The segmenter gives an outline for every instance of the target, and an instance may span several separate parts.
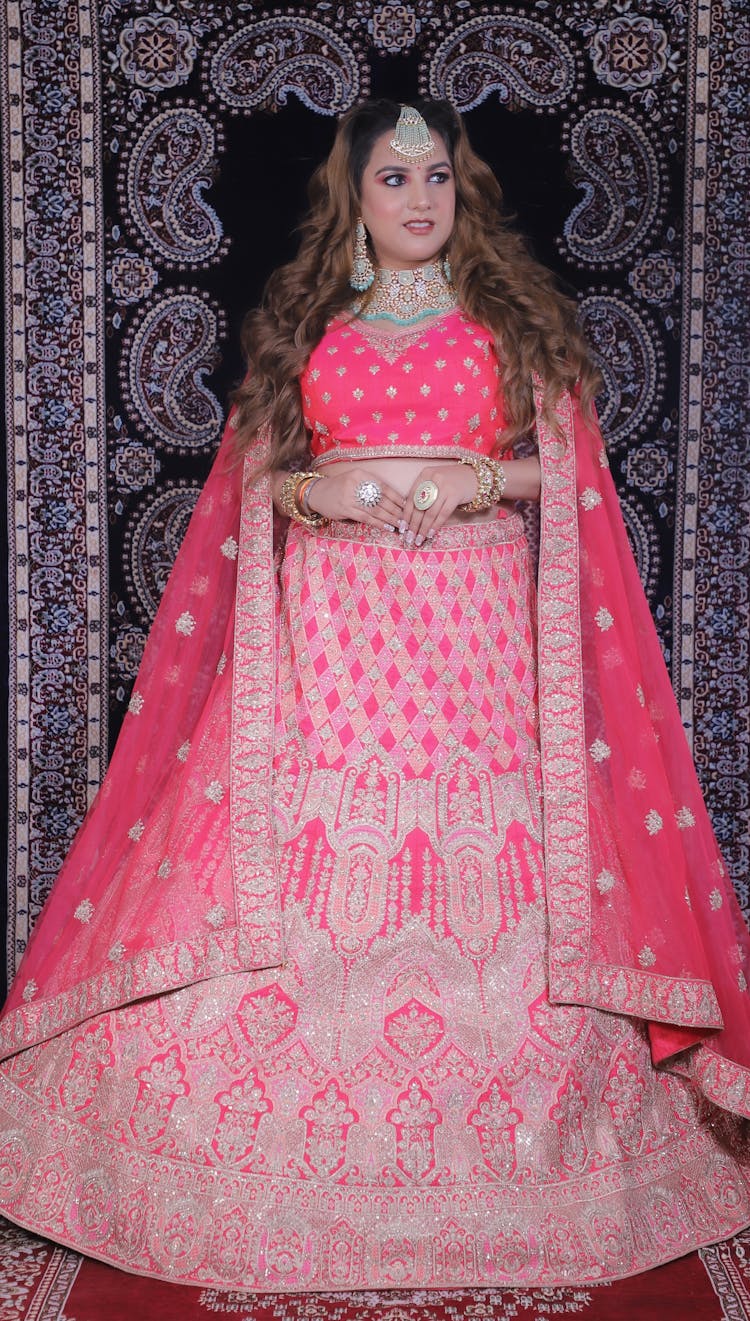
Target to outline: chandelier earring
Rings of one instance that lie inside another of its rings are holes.
[[[351,287],[362,293],[371,287],[375,277],[375,272],[367,248],[367,240],[366,230],[361,216],[356,222],[354,241],[353,264],[350,279]]]

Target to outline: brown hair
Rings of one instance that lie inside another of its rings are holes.
[[[502,441],[507,445],[530,432],[535,420],[531,376],[536,371],[544,381],[544,419],[555,426],[554,406],[562,391],[579,382],[584,411],[590,412],[599,378],[578,325],[575,302],[560,292],[554,276],[532,256],[504,209],[501,189],[492,171],[472,150],[461,118],[447,101],[414,100],[413,104],[448,147],[457,190],[455,224],[444,255],[449,259],[460,306],[468,316],[494,333],[500,366],[507,427]],[[363,103],[342,117],[330,154],[313,175],[309,188],[310,210],[301,227],[301,240],[297,257],[271,274],[260,306],[247,314],[242,339],[249,374],[233,396],[238,408],[238,448],[248,452],[261,426],[270,428],[271,445],[267,469],[303,467],[309,460],[309,439],[303,422],[299,378],[312,350],[321,339],[330,320],[348,310],[354,297],[349,281],[362,175],[377,137],[395,126],[400,108],[395,102],[382,100]]]

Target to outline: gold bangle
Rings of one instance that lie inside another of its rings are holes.
[[[468,514],[473,514],[490,508],[498,498],[495,494],[496,484],[495,464],[491,458],[486,458],[481,454],[462,454],[460,462],[474,469],[474,475],[477,480],[477,494],[463,505],[457,506]]]
[[[493,503],[499,503],[503,500],[507,483],[507,470],[506,461],[500,461],[488,459],[493,468],[494,474]]]
[[[316,513],[305,514],[300,507],[298,499],[298,492],[303,483],[308,483],[313,480],[322,479],[324,475],[316,472],[292,472],[285,479],[279,491],[278,502],[282,512],[292,520],[311,527],[320,527],[328,523],[328,519],[321,515]]]
[[[501,463],[484,456],[465,455],[460,457],[460,462],[473,468],[477,481],[477,491],[473,500],[458,506],[465,512],[484,511],[503,499],[507,477],[506,471]]]

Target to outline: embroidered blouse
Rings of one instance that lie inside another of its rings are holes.
[[[415,327],[402,334],[387,336],[361,323],[333,321],[311,355],[301,377],[303,415],[310,432],[313,467],[333,460],[405,456],[458,457],[462,454],[492,454],[505,425],[499,393],[499,369],[491,333],[457,309],[424,328]]]

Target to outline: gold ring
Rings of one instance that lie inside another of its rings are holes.
[[[415,508],[423,511],[428,509],[434,504],[438,497],[439,493],[439,489],[437,485],[434,481],[428,479],[421,483],[414,496],[413,501]]]

